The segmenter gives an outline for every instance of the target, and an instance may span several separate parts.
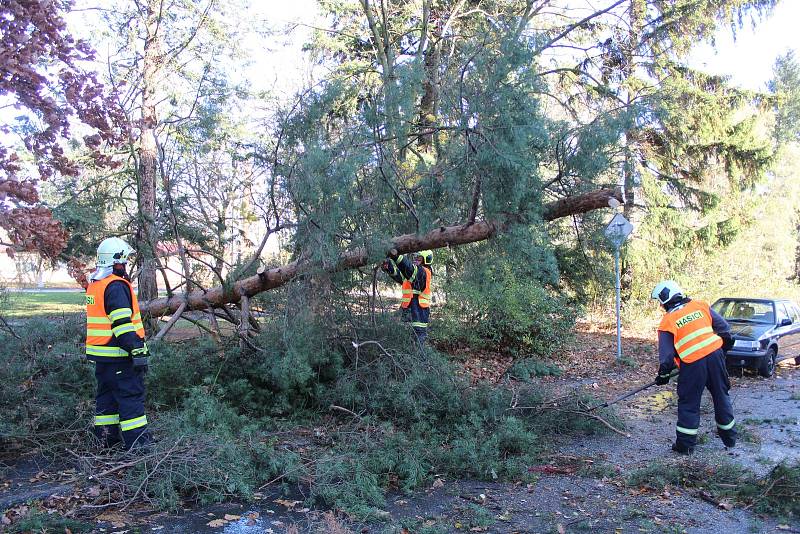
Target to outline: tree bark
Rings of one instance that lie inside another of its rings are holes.
[[[239,343],[240,349],[245,349],[247,345],[246,340],[250,332],[250,320],[249,297],[246,295],[242,295],[240,302],[241,312],[240,323],[238,326],[238,333],[240,337]]]
[[[424,62],[425,78],[423,82],[423,95],[420,102],[419,111],[420,130],[428,133],[422,134],[419,139],[419,147],[421,152],[428,152],[432,150],[434,142],[433,126],[436,120],[439,96],[439,76],[438,72],[440,61],[440,36],[435,32],[424,54]]]
[[[638,50],[644,18],[643,4],[637,1],[631,1],[628,9],[629,25],[627,41],[624,45],[624,71],[625,83],[621,84],[624,92],[622,96],[626,104],[626,109],[631,109],[639,95],[633,93],[629,82],[637,71],[638,61]],[[623,169],[624,197],[623,214],[628,220],[638,224],[634,218],[636,202],[640,187],[636,182],[637,155],[640,149],[639,129],[634,125],[626,131],[624,137],[624,160]],[[623,254],[620,273],[622,300],[626,303],[630,298],[634,273],[632,265]]]
[[[365,247],[360,247],[343,252],[335,263],[318,265],[306,258],[302,258],[283,266],[271,269],[259,268],[258,274],[238,281],[227,290],[221,285],[204,292],[194,291],[185,296],[181,295],[168,298],[161,298],[142,303],[140,308],[155,317],[175,312],[186,300],[188,310],[206,309],[237,302],[244,296],[250,297],[261,292],[282,286],[297,276],[316,267],[330,273],[361,267],[368,264],[375,257]],[[386,251],[394,247],[400,254],[427,249],[433,249],[482,241],[504,231],[511,225],[523,223],[518,216],[510,215],[501,220],[491,221],[479,221],[472,224],[440,227],[422,235],[408,234],[396,237],[387,243]],[[610,198],[623,199],[620,189],[601,189],[589,193],[563,199],[546,205],[542,216],[544,220],[550,221],[563,217],[607,207]]]
[[[161,37],[159,33],[160,1],[156,0],[148,0],[145,24],[146,28],[142,77],[142,103],[141,132],[138,147],[138,193],[140,219],[136,237],[136,246],[141,262],[141,269],[138,278],[138,295],[141,300],[151,300],[157,297],[156,264],[155,257],[158,238],[155,225],[156,209],[156,181],[159,157],[155,131],[158,122],[156,110],[156,89],[161,68]]]

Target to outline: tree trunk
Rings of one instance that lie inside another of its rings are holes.
[[[138,295],[141,300],[151,300],[158,297],[155,254],[158,239],[155,225],[156,207],[156,179],[158,171],[159,157],[155,131],[158,122],[156,111],[156,87],[158,86],[161,67],[161,37],[159,33],[159,0],[149,0],[147,5],[146,20],[146,39],[144,45],[144,54],[142,80],[142,103],[141,132],[138,149],[138,193],[140,219],[136,237],[136,246],[141,262],[141,269],[138,278]]]
[[[630,88],[636,85],[628,83],[636,74],[638,63],[638,51],[644,17],[643,4],[637,0],[631,0],[628,11],[629,25],[627,40],[624,47],[624,74],[626,83],[622,83],[623,91],[623,99],[626,103],[626,109],[631,109],[639,95],[633,94]],[[635,126],[628,129],[624,135],[624,161],[623,168],[624,198],[623,215],[637,226],[640,221],[635,216],[635,200],[639,193],[640,185],[636,183],[636,170],[638,159],[637,155],[639,150],[639,132]],[[622,299],[626,303],[630,298],[634,274],[631,262],[623,255],[620,275]]]
[[[249,337],[250,331],[250,320],[249,297],[245,295],[241,297],[240,306],[241,307],[240,324],[238,325],[239,345],[241,349],[245,349],[247,345],[246,339]]]
[[[439,95],[439,81],[440,45],[439,36],[435,34],[424,54],[425,79],[423,83],[423,95],[421,99],[419,116],[420,128],[424,132],[419,138],[419,147],[421,152],[428,152],[432,150],[434,142],[433,128],[436,121]]]
[[[188,299],[187,310],[205,309],[239,301],[244,296],[252,296],[261,292],[282,286],[300,274],[310,271],[316,264],[303,257],[284,266],[267,270],[262,267],[256,275],[238,281],[227,290],[220,285],[205,292],[194,291],[185,296],[175,296],[171,298],[161,298],[142,303],[141,308],[155,317],[173,313]],[[509,216],[504,220],[492,221],[479,221],[472,224],[436,228],[424,235],[408,234],[396,237],[387,243],[386,251],[394,247],[400,254],[427,249],[434,249],[486,240],[498,233],[505,231],[510,225],[524,222],[517,217]],[[601,189],[593,192],[564,199],[544,206],[543,219],[548,221],[567,216],[607,207],[610,198],[623,199],[619,189]],[[362,246],[342,253],[336,263],[316,266],[327,272],[337,272],[367,265],[375,255]]]

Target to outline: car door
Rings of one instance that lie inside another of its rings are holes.
[[[776,333],[779,338],[778,344],[779,348],[778,359],[793,356],[797,350],[798,338],[800,335],[800,316],[793,318],[791,303],[782,301],[775,301],[776,325]],[[793,322],[789,325],[780,326],[785,319],[789,319]]]
[[[793,340],[791,347],[791,352],[784,353],[783,356],[790,357],[795,357],[800,356],[800,307],[794,302],[786,301],[786,308],[792,320],[792,324],[789,328],[791,333],[790,336]]]

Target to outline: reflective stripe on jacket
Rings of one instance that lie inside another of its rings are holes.
[[[109,345],[115,335],[119,336],[127,332],[133,332],[143,340],[145,336],[145,332],[141,318],[140,308],[131,284],[123,278],[116,275],[110,275],[103,279],[91,282],[87,288],[86,293],[87,324],[86,335],[86,356],[95,356],[111,358],[128,356],[128,352],[121,347]],[[132,308],[122,308],[105,312],[105,292],[109,283],[121,281],[127,284],[130,291],[132,303]],[[113,325],[114,321],[130,318],[130,323],[126,322],[115,327]]]
[[[402,288],[401,307],[404,308],[408,308],[412,300],[414,292],[411,281],[408,279],[404,278],[402,283],[401,290]],[[417,272],[417,268],[415,265],[414,269],[414,273],[413,277],[416,277]]]
[[[426,281],[425,288],[421,291],[414,291],[414,293],[418,295],[418,300],[420,307],[425,308],[429,308],[431,301],[431,285],[432,273],[430,269],[425,266],[421,266],[425,270],[426,276]]]
[[[420,267],[425,270],[426,278],[424,289],[421,291],[413,289],[411,280],[405,278],[402,284],[402,293],[401,308],[408,308],[414,295],[417,295],[420,307],[429,309],[431,300],[431,284],[432,272],[428,267],[422,266],[415,266],[412,279],[416,278],[418,270]]]
[[[713,330],[711,312],[708,303],[702,301],[692,300],[684,305],[665,314],[660,323],[658,330],[672,333],[676,352],[681,362],[691,363],[708,355],[722,347],[722,340]]]

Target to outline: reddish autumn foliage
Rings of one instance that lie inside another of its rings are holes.
[[[30,117],[36,127],[20,134],[7,125],[0,123],[0,133],[8,140],[10,134],[18,134],[26,150],[33,156],[36,167],[35,176],[19,176],[23,169],[17,149],[0,143],[0,225],[8,234],[11,240],[9,251],[17,250],[36,251],[53,260],[65,246],[66,234],[47,208],[37,206],[39,199],[34,185],[38,179],[46,179],[56,173],[75,176],[79,171],[77,164],[65,155],[62,142],[70,137],[70,126],[77,121],[89,127],[90,133],[82,137],[93,158],[100,165],[111,165],[110,157],[101,150],[104,143],[115,145],[122,141],[121,126],[125,124],[124,114],[113,98],[98,81],[95,73],[85,70],[80,63],[94,59],[94,52],[86,42],[74,39],[68,32],[62,13],[72,5],[68,0],[4,0],[0,5],[0,96]]]
[[[79,283],[79,285],[85,289],[88,287],[89,283],[87,275],[88,274],[87,265],[76,258],[73,257],[68,260],[67,267],[69,275]]]

